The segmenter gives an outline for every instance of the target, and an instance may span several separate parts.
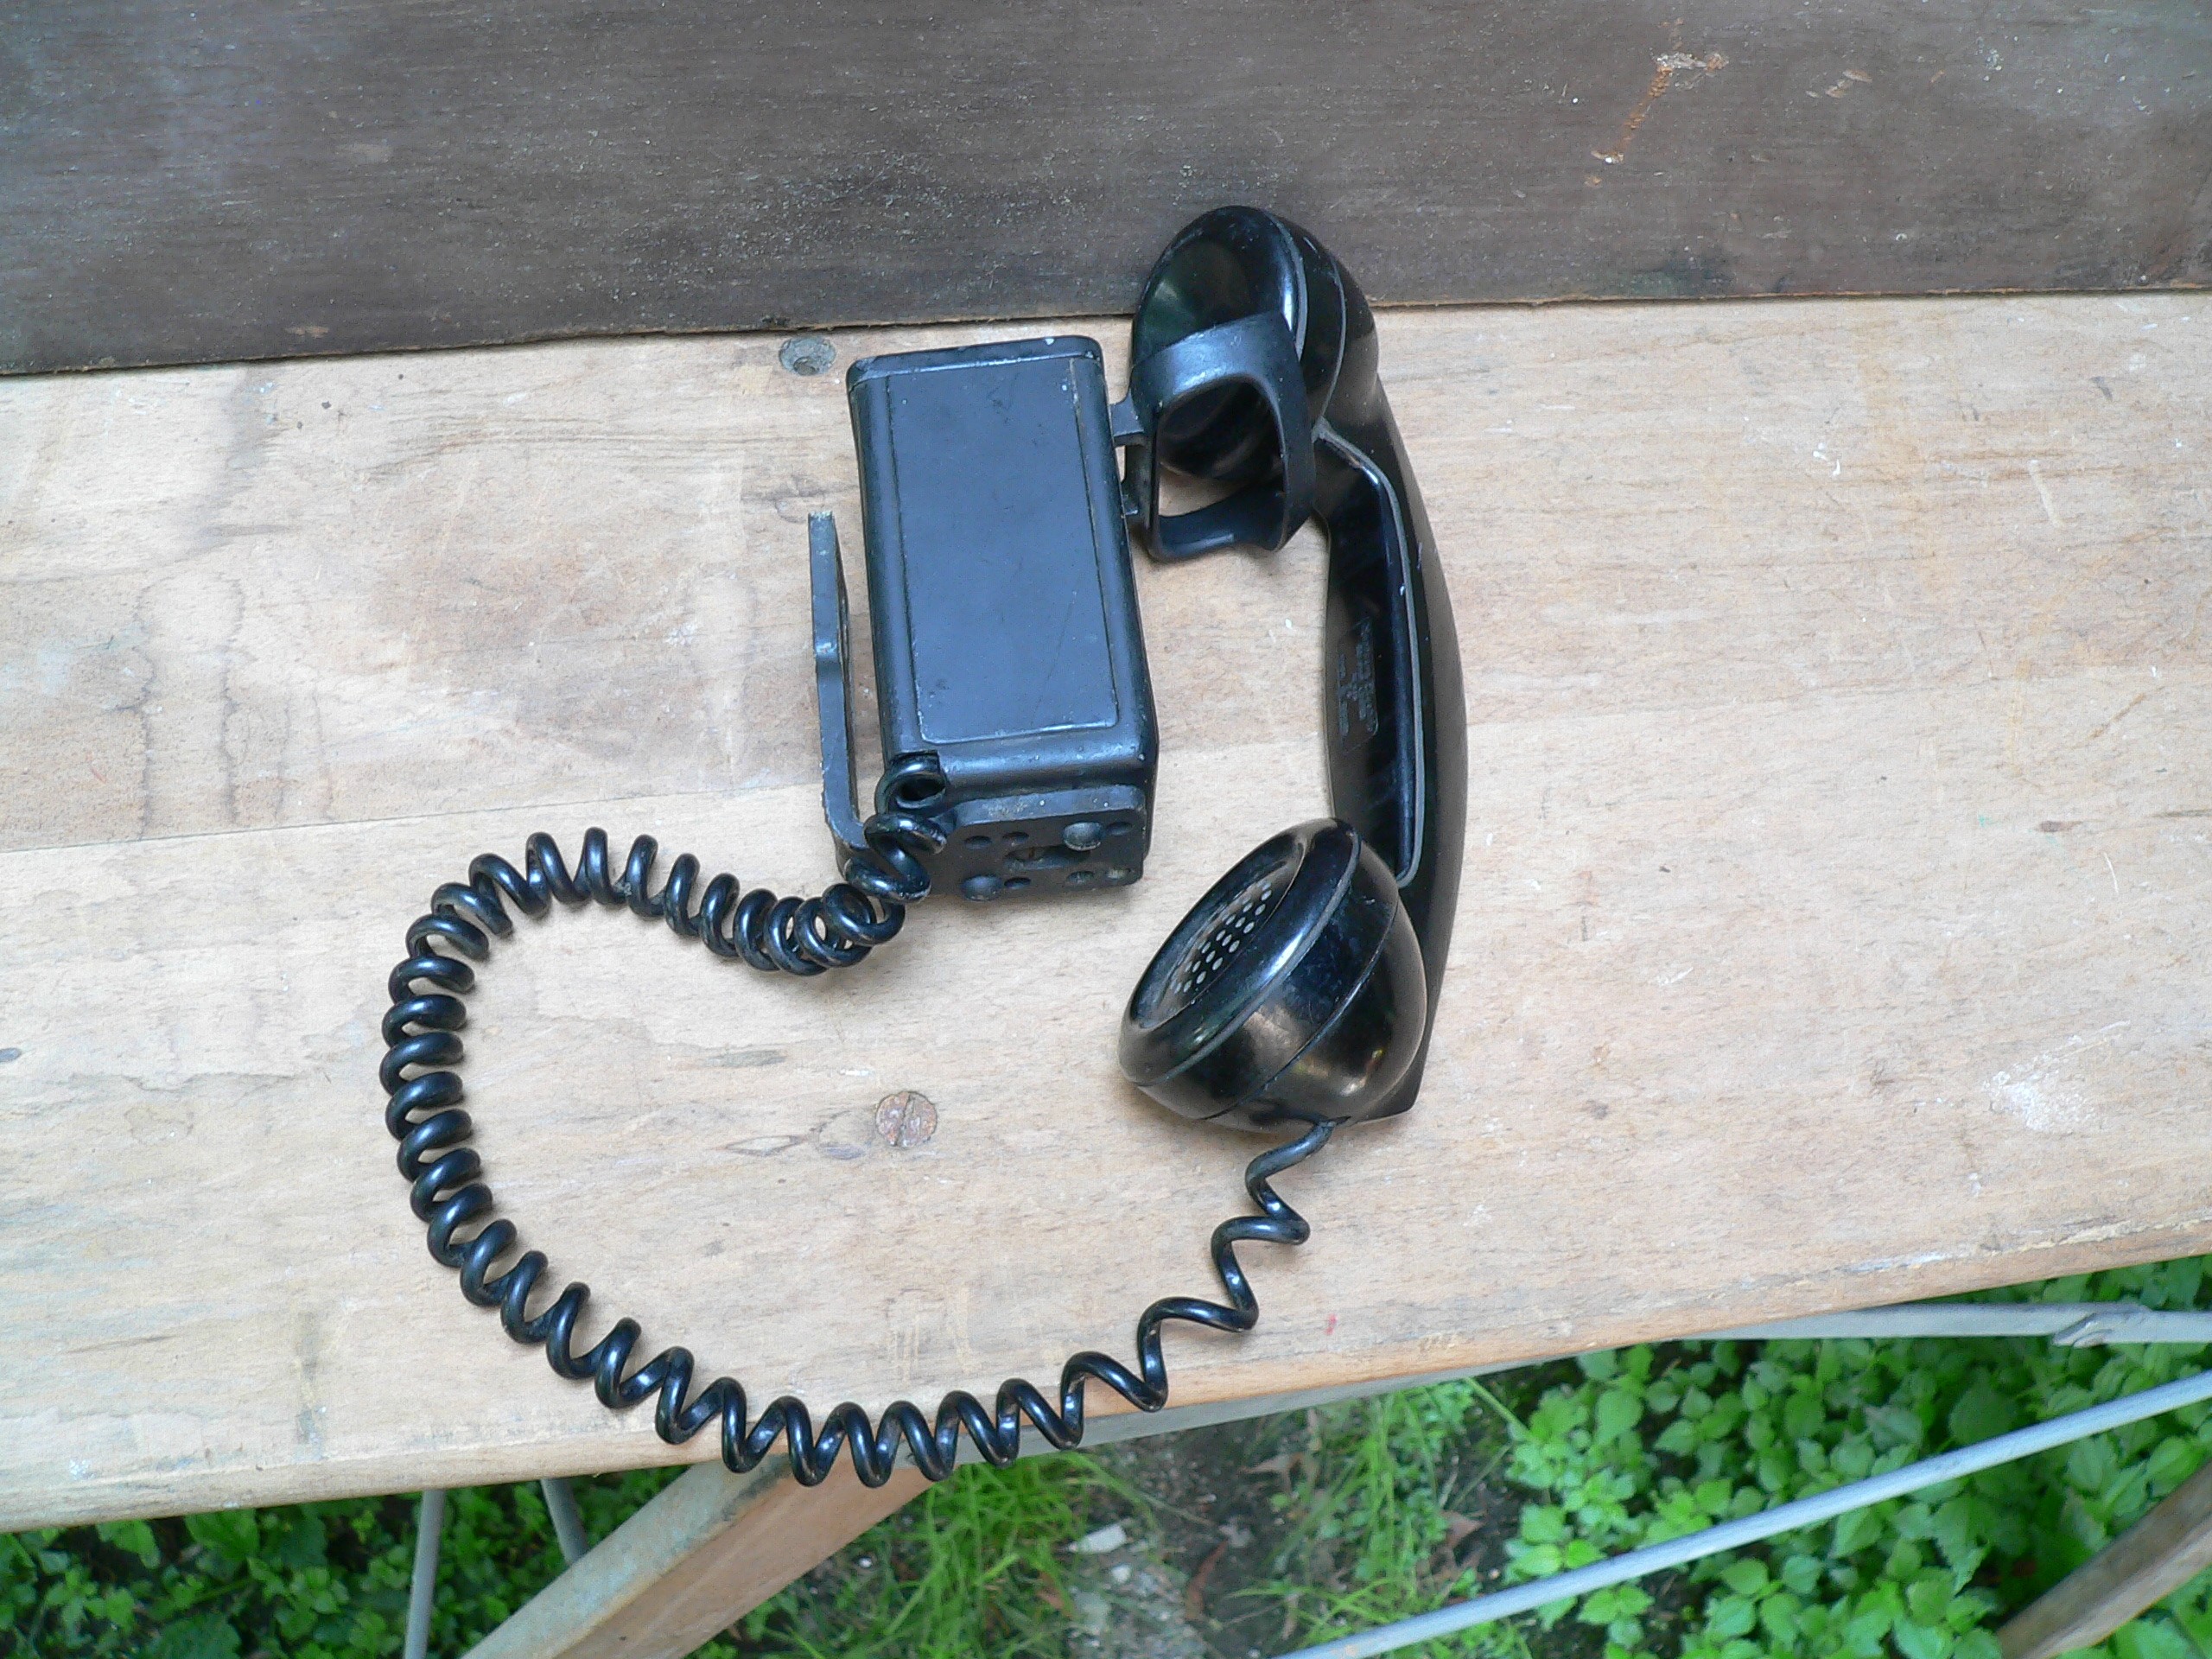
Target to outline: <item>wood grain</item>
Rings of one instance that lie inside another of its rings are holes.
[[[1769,0],[1541,0],[1510,7],[1400,0],[1318,9],[1300,0],[1036,0],[1022,7],[849,0],[750,8],[702,0],[384,0],[384,3],[22,0],[0,6],[0,370],[264,358],[593,334],[1124,310],[1166,236],[1202,209],[1246,200],[1309,222],[1380,301],[1406,302],[2202,285],[2212,269],[2212,24],[2189,0],[2096,9],[2063,0],[1907,0],[1793,7]]]
[[[1471,703],[1470,860],[1433,1075],[1420,1110],[1352,1137],[1285,1187],[1317,1225],[1311,1247],[1249,1253],[1264,1316],[1249,1339],[1169,1336],[1178,1404],[1350,1383],[1904,1299],[2212,1248],[2205,969],[2212,804],[2204,445],[2212,329],[2187,296],[1391,313],[1384,369],[1437,524],[1459,613]],[[633,1467],[680,1456],[507,1342],[426,1255],[378,1118],[376,1025],[406,922],[477,851],[602,823],[794,887],[825,880],[805,635],[804,514],[855,493],[837,378],[791,376],[762,337],[620,343],[15,381],[0,397],[0,1526]],[[565,1274],[753,1390],[867,1402],[1051,1374],[1072,1348],[1124,1350],[1145,1300],[1206,1285],[1205,1236],[1236,1205],[1245,1143],[1167,1118],[1119,1082],[1111,1043],[1125,989],[1180,910],[1249,843],[1323,805],[1316,713],[1319,556],[1306,540],[1282,554],[1139,573],[1165,746],[1154,861],[1139,887],[1059,906],[930,908],[892,949],[833,982],[764,982],[625,915],[559,916],[500,951],[474,1002],[468,1079],[489,1174],[505,1209]],[[935,1103],[934,1137],[901,1150],[874,1134],[875,1103],[904,1089]],[[968,338],[943,329],[841,337],[841,354]]]
[[[654,1659],[688,1654],[926,1489],[928,1481],[911,1466],[897,1469],[880,1489],[864,1488],[845,1464],[814,1489],[802,1488],[776,1465],[762,1465],[746,1477],[730,1476],[716,1464],[711,1479],[674,1482],[468,1652],[467,1659]]]
[[[2009,1621],[1998,1634],[2005,1659],[2050,1659],[2095,1646],[2121,1626],[2212,1566],[2212,1466],[2200,1469],[2116,1540]]]

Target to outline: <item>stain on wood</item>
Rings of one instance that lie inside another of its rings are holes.
[[[396,6],[93,0],[69,7],[16,3],[0,17],[0,370],[23,371],[455,346],[543,337],[1125,311],[1164,237],[1198,209],[1248,199],[1307,221],[1339,249],[1377,300],[1397,302],[2190,285],[2212,269],[2212,19],[2183,0],[2110,10],[2028,0],[1997,17],[1974,0],[1813,10],[1723,0],[1686,22],[1670,0],[1551,0],[1511,8],[1401,0],[1318,10],[1293,0],[1052,0],[1019,8],[828,2],[803,7],[435,0]]]

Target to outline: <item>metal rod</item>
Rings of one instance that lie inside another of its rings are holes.
[[[441,1488],[423,1491],[418,1515],[418,1525],[403,1652],[404,1659],[427,1659],[436,1577],[448,1493]]]
[[[1282,1656],[1284,1659],[1364,1659],[1514,1615],[1828,1520],[1868,1505],[2037,1453],[2212,1397],[2212,1372],[2209,1370],[1984,1441],[1711,1529],[1393,1624]]]
[[[2131,1302],[2088,1303],[1966,1303],[1928,1302],[1842,1313],[1732,1328],[1707,1333],[1697,1339],[1779,1339],[2041,1337],[2063,1346],[2095,1346],[2116,1343],[2190,1344],[2212,1343],[2212,1313],[2153,1311]]]
[[[564,1561],[571,1566],[589,1551],[590,1544],[568,1478],[545,1478],[540,1484],[546,1505]]]

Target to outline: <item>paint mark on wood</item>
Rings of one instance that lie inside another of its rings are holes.
[[[1622,162],[1637,133],[1659,99],[1669,90],[1678,74],[1693,73],[1694,78],[1683,84],[1690,86],[1707,74],[1715,73],[1728,66],[1726,55],[1717,52],[1700,57],[1675,50],[1655,57],[1655,73],[1639,101],[1630,111],[1611,150],[1592,150],[1592,156],[1609,165]],[[1586,181],[1593,184],[1599,181],[1594,175]]]
[[[2092,743],[2103,736],[2146,700],[2151,694],[2148,690],[2139,694],[2120,710],[2089,734],[2083,742]]]
[[[2090,1037],[2071,1036],[2059,1052],[2036,1055],[2016,1070],[1999,1071],[1983,1084],[1992,1110],[2012,1117],[2033,1134],[2066,1135],[2095,1128],[2101,1117],[2096,1103],[2089,1097],[2089,1083],[2078,1061],[2086,1053],[2112,1046],[2115,1033],[2133,1023],[2124,1020],[2104,1027]]]

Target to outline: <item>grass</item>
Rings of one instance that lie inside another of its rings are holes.
[[[1092,1459],[1039,1459],[1000,1472],[973,1467],[929,1491],[798,1586],[744,1618],[738,1642],[709,1647],[709,1654],[772,1653],[817,1659],[877,1659],[877,1656],[911,1656],[912,1659],[974,1659],[974,1656],[1058,1656],[1065,1651],[1065,1547],[1085,1531],[1093,1501],[1109,1489]]]
[[[973,1468],[926,1495],[702,1649],[714,1659],[1061,1656],[1079,1643],[1075,1610],[1096,1604],[1106,1580],[1065,1547],[1106,1518],[1147,1535],[1171,1613],[1196,1612],[1186,1637],[1236,1659],[1359,1629],[1699,1528],[2196,1370],[2200,1350],[2061,1350],[2038,1341],[1670,1344],[1183,1438],[1175,1491],[1141,1448],[1035,1460],[1003,1473]],[[1430,1646],[1427,1654],[1620,1659],[1896,1654],[1902,1659],[1995,1659],[1994,1626],[2095,1551],[2212,1455],[2212,1408],[2198,1407],[1635,1586]],[[366,1659],[398,1651],[412,1541],[412,1501],[391,1497],[0,1536],[0,1652],[162,1659]],[[535,1487],[456,1491],[448,1522],[433,1651],[457,1654],[556,1575],[561,1560]],[[2201,1659],[2212,1653],[2212,1574],[2205,1574],[2094,1651],[2113,1659]],[[2003,1297],[2203,1305],[2207,1264],[2192,1260],[1998,1293]],[[663,1472],[576,1483],[588,1527],[601,1537],[671,1476]],[[1259,1524],[1220,1518],[1241,1501]]]

